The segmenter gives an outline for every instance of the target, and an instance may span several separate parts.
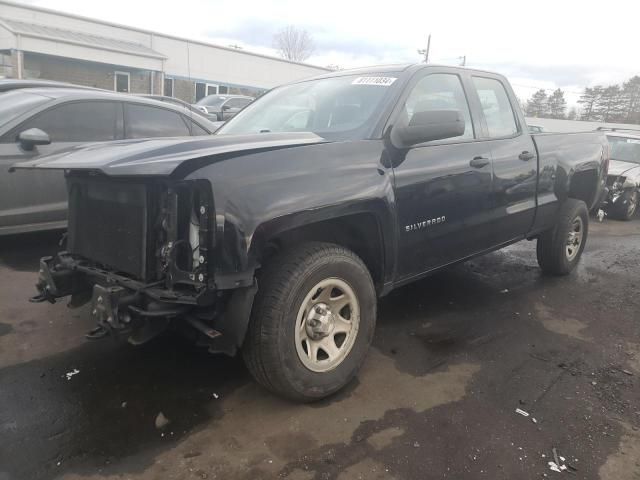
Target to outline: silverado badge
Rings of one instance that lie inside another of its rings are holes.
[[[445,223],[446,221],[446,216],[442,216],[434,218],[428,220],[424,220],[420,222],[411,224],[405,226],[405,232],[411,232],[421,230],[427,227],[438,224]]]

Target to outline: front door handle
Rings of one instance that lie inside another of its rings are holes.
[[[518,158],[523,161],[528,161],[536,157],[535,156],[534,154],[527,151],[523,151],[519,156]]]
[[[475,156],[470,162],[470,166],[476,168],[481,168],[485,166],[490,164],[490,160],[488,158],[480,156]]]

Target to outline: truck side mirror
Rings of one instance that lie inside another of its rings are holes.
[[[36,128],[30,128],[19,133],[18,140],[24,150],[31,151],[35,146],[40,145],[47,145],[51,143],[49,135],[45,132],[40,129]]]
[[[457,110],[427,110],[415,112],[408,123],[403,124],[402,121],[394,127],[391,132],[391,140],[394,145],[399,148],[404,148],[426,142],[456,137],[464,134],[465,130],[465,122],[461,111]]]

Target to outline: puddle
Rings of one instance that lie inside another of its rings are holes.
[[[553,310],[538,301],[534,307],[538,318],[546,329],[555,333],[568,336],[583,341],[591,341],[592,339],[582,333],[588,326],[588,325],[573,317],[567,316],[560,312]]]

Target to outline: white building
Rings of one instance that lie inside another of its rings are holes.
[[[265,90],[281,84],[327,72],[324,68],[202,42],[190,40],[37,7],[0,0],[0,77],[54,80],[124,92],[164,94],[192,102],[208,94],[239,93],[257,95]]]

